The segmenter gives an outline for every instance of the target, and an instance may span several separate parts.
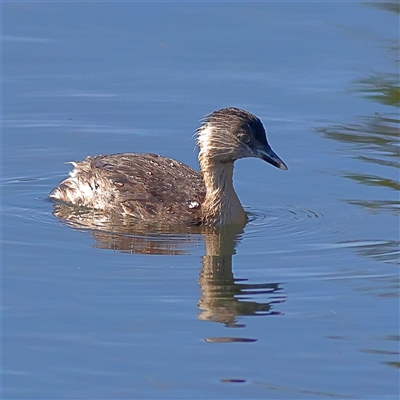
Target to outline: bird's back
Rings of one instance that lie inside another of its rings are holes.
[[[188,166],[173,159],[163,157],[153,154],[122,153],[111,155],[100,155],[93,157],[87,157],[85,161],[72,163],[75,168],[70,172],[70,177],[66,179],[50,193],[50,197],[68,203],[94,208],[110,213],[126,214],[132,217],[151,222],[186,223],[196,223],[200,215],[200,209],[205,197],[205,188],[202,175]]]

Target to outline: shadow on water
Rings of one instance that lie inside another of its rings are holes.
[[[279,311],[274,310],[274,306],[285,301],[285,296],[282,292],[281,284],[274,282],[256,284],[246,283],[247,279],[235,279],[232,269],[232,257],[243,233],[243,226],[234,226],[222,228],[201,226],[164,225],[144,224],[125,218],[116,216],[111,218],[103,213],[90,209],[85,209],[64,204],[55,204],[53,214],[69,226],[78,229],[90,230],[95,240],[95,248],[115,250],[135,254],[170,255],[181,255],[188,254],[193,245],[203,240],[205,244],[205,254],[202,258],[202,266],[199,279],[201,295],[198,305],[200,310],[199,319],[209,321],[222,323],[227,327],[245,327],[237,322],[237,318],[241,316],[262,315],[280,315]],[[223,338],[207,338],[207,342],[230,341],[252,342],[256,339],[231,337]],[[265,302],[251,301],[254,296],[268,296],[270,300]]]
[[[377,172],[373,174],[350,171],[341,171],[342,176],[363,185],[381,188],[385,190],[378,192],[385,194],[385,198],[366,199],[358,198],[344,198],[345,202],[365,209],[372,213],[388,213],[396,216],[400,215],[400,201],[398,195],[400,188],[400,181],[392,177],[398,177],[400,166],[400,120],[399,116],[400,98],[399,73],[378,72],[354,81],[352,91],[369,100],[388,107],[388,112],[383,114],[376,112],[372,115],[356,117],[354,122],[326,126],[317,128],[317,132],[326,138],[349,144],[344,150],[351,156],[364,163],[375,164]],[[359,254],[390,263],[399,263],[399,241],[386,241],[388,242],[360,246]],[[368,5],[382,10],[400,14],[400,5],[396,2],[380,2],[378,3],[369,3]],[[399,64],[398,53],[399,40],[387,41],[385,48],[389,54],[394,56],[394,63]]]

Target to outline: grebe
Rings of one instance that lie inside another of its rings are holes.
[[[69,177],[60,183],[49,195],[53,199],[75,205],[97,209],[107,214],[128,216],[149,223],[187,224],[219,226],[233,224],[245,224],[248,219],[233,186],[233,167],[236,160],[247,157],[259,158],[283,170],[287,170],[287,166],[269,146],[263,124],[257,117],[246,111],[236,108],[225,108],[214,112],[207,116],[203,124],[196,130],[197,144],[200,150],[198,157],[201,173],[178,161],[154,154],[144,154],[126,153],[88,157],[82,162],[72,162],[74,167]]]

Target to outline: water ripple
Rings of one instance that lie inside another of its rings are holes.
[[[308,242],[313,238],[319,237],[323,231],[328,232],[329,227],[324,222],[324,216],[321,212],[308,209],[285,208],[279,207],[272,207],[266,210],[253,210],[249,211],[249,222],[245,229],[247,236],[255,239],[260,238],[265,239],[267,237],[275,242],[285,240],[300,240],[303,242]]]

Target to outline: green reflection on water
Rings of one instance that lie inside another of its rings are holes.
[[[385,114],[385,117],[377,113],[374,116],[358,118],[359,123],[351,123],[318,128],[317,131],[327,138],[347,143],[352,143],[355,145],[347,149],[355,156],[360,160],[399,169],[400,167],[400,141],[399,137],[400,133],[400,120],[397,114]]]
[[[399,241],[391,240],[380,243],[377,243],[357,246],[353,248],[358,254],[374,259],[377,261],[390,263],[395,264],[399,264]],[[398,296],[398,292],[396,290],[396,296]],[[398,281],[395,286],[398,287]]]
[[[390,213],[395,215],[399,214],[400,210],[400,201],[380,200],[346,200],[350,204],[369,209],[369,211],[374,212],[374,211],[379,212],[379,211],[384,212]]]
[[[378,2],[369,2],[365,4],[368,6],[373,7],[387,11],[393,12],[396,13],[400,13],[400,3],[397,2],[399,1],[382,1]]]
[[[327,138],[354,145],[344,150],[362,162],[372,163],[377,165],[396,169],[400,170],[400,120],[397,115],[392,114],[381,115],[377,113],[373,116],[367,117],[360,117],[357,123],[340,124],[317,128],[318,132]],[[343,177],[353,180],[358,183],[370,186],[378,186],[396,191],[400,191],[400,182],[392,178],[376,174],[347,171],[341,173]],[[374,212],[387,212],[398,215],[400,210],[400,200],[386,199],[369,200],[361,199],[345,199],[349,204],[364,207]],[[381,167],[379,171],[385,172]]]
[[[400,362],[395,362],[389,361],[387,362],[381,362],[384,364],[391,367],[400,368]]]
[[[379,187],[384,190],[378,191],[380,198],[364,199],[357,198],[343,199],[346,203],[366,209],[376,214],[387,213],[397,216],[400,214],[400,197],[393,198],[393,191],[400,192],[400,183],[398,179],[400,166],[400,118],[399,114],[400,100],[400,91],[398,67],[399,61],[398,57],[399,41],[397,37],[393,40],[386,40],[385,49],[396,65],[395,72],[377,72],[355,80],[352,84],[350,91],[356,93],[369,101],[379,104],[380,109],[387,108],[383,114],[377,112],[372,115],[354,117],[354,121],[339,124],[335,123],[322,127],[317,128],[317,132],[326,138],[347,144],[344,151],[361,162],[355,171],[341,171],[340,174],[345,178],[350,179],[359,184],[375,187]],[[399,240],[390,240],[383,243],[370,244],[361,246],[356,250],[360,255],[375,259],[381,262],[399,264]],[[400,14],[400,4],[396,2],[377,2],[367,4],[377,9]],[[360,172],[360,168],[365,162],[376,166],[372,172],[370,166],[368,173]],[[386,71],[393,68],[386,66]],[[381,65],[386,65],[383,59]]]
[[[348,173],[350,174],[344,174],[345,177],[352,179],[360,183],[373,186],[381,186],[393,189],[398,190],[400,189],[400,183],[397,181],[391,179],[387,179],[377,176],[373,175],[359,174],[354,174]]]
[[[345,171],[341,173],[343,177],[353,180],[358,183],[370,186],[377,186],[397,191],[400,191],[400,181],[393,178],[393,167],[397,173],[400,168],[400,120],[399,116],[400,96],[399,73],[380,72],[358,79],[353,82],[354,87],[353,91],[369,100],[388,107],[388,111],[383,114],[377,113],[373,115],[356,117],[354,122],[326,126],[317,128],[317,132],[327,138],[353,145],[345,149],[352,156],[363,162],[379,165],[390,169],[379,168],[376,174]],[[365,208],[373,212],[387,212],[398,215],[400,210],[400,200],[392,198],[388,191],[388,198],[368,200],[362,199],[344,199],[350,204]],[[400,14],[400,7],[398,2],[380,2],[367,4],[375,8]],[[395,64],[399,63],[398,57],[399,39],[395,38],[386,49],[395,56]]]
[[[367,78],[359,80],[358,83],[360,86],[359,93],[366,93],[366,98],[379,102],[385,105],[392,106],[400,106],[400,88],[398,84],[399,80],[398,74],[393,74],[385,73],[387,74],[377,73]]]

